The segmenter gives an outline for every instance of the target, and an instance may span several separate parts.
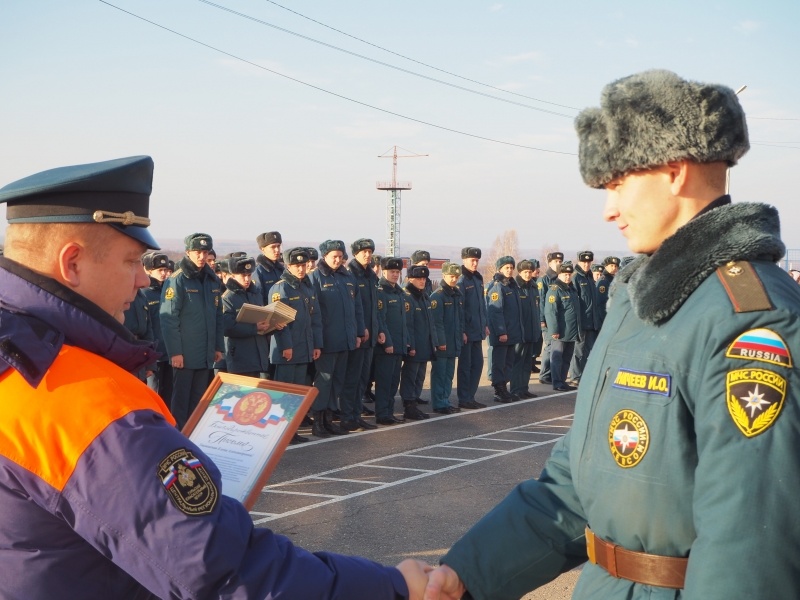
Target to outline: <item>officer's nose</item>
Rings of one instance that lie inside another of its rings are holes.
[[[144,269],[140,269],[137,273],[136,279],[135,280],[135,284],[136,288],[142,288],[148,286],[150,281],[147,273]]]
[[[607,190],[607,196],[603,212],[603,219],[608,222],[615,221],[619,216],[619,211],[617,205],[616,191],[611,190]]]

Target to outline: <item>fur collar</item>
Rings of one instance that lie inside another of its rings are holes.
[[[667,239],[653,255],[639,257],[618,273],[616,281],[628,284],[628,292],[633,309],[639,318],[650,324],[663,323],[673,316],[696,288],[720,266],[734,260],[762,260],[776,262],[784,255],[785,247],[780,238],[780,224],[777,210],[770,205],[751,203],[722,206],[701,214],[679,229],[674,235]]]

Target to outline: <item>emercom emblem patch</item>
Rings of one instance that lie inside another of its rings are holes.
[[[741,369],[728,372],[726,377],[727,407],[729,414],[739,430],[748,438],[754,437],[762,433],[775,423],[783,407],[787,389],[787,383],[786,379],[771,371],[760,369]]]
[[[649,430],[645,421],[637,412],[627,409],[623,409],[615,414],[610,424],[608,432],[608,441],[612,456],[618,465],[623,468],[630,468],[636,466],[644,457],[649,447]]]
[[[791,356],[788,347],[782,338],[776,333],[768,329],[754,329],[739,335],[728,348],[726,353],[726,357],[764,362],[791,368],[792,364]]]
[[[210,476],[199,460],[187,449],[182,448],[174,451],[161,461],[158,468],[158,475],[172,502],[180,511],[189,516],[197,516],[211,513],[215,507],[219,497],[217,488]]]

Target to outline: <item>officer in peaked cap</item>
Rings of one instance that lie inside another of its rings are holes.
[[[569,384],[578,385],[601,324],[598,293],[591,270],[591,264],[594,259],[594,253],[589,250],[578,252],[578,261],[574,268],[574,274],[571,282],[577,292],[581,313],[581,335],[576,342],[569,371]]]
[[[7,205],[8,224],[37,223],[104,223],[142,243],[146,248],[161,249],[149,231],[149,198],[152,188],[153,160],[148,156],[136,156],[95,163],[57,168],[32,175],[11,183],[0,189],[0,202]]]
[[[482,254],[479,247],[464,247],[461,252],[462,264],[462,273],[457,284],[463,294],[467,340],[462,347],[457,367],[457,392],[460,408],[472,409],[485,408],[485,404],[476,401],[475,396],[479,385],[484,363],[483,352],[483,341],[489,333],[485,302],[483,277],[477,269]]]
[[[192,233],[184,239],[186,251],[176,270],[164,283],[160,308],[161,328],[173,369],[173,393],[170,405],[179,427],[183,427],[205,391],[213,374],[214,364],[224,359],[224,345],[221,292],[221,283],[206,261],[213,244],[211,236],[205,233]]]

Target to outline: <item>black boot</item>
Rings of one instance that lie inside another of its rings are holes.
[[[511,395],[506,388],[504,384],[493,384],[494,393],[494,401],[500,403],[509,403],[513,401]]]
[[[331,410],[327,410],[323,412],[323,427],[329,434],[334,435],[345,435],[349,433],[346,429],[342,429],[339,425],[333,422],[333,414]]]
[[[312,434],[317,437],[324,438],[330,437],[331,434],[326,430],[323,424],[324,418],[324,411],[314,411],[313,415]]]

